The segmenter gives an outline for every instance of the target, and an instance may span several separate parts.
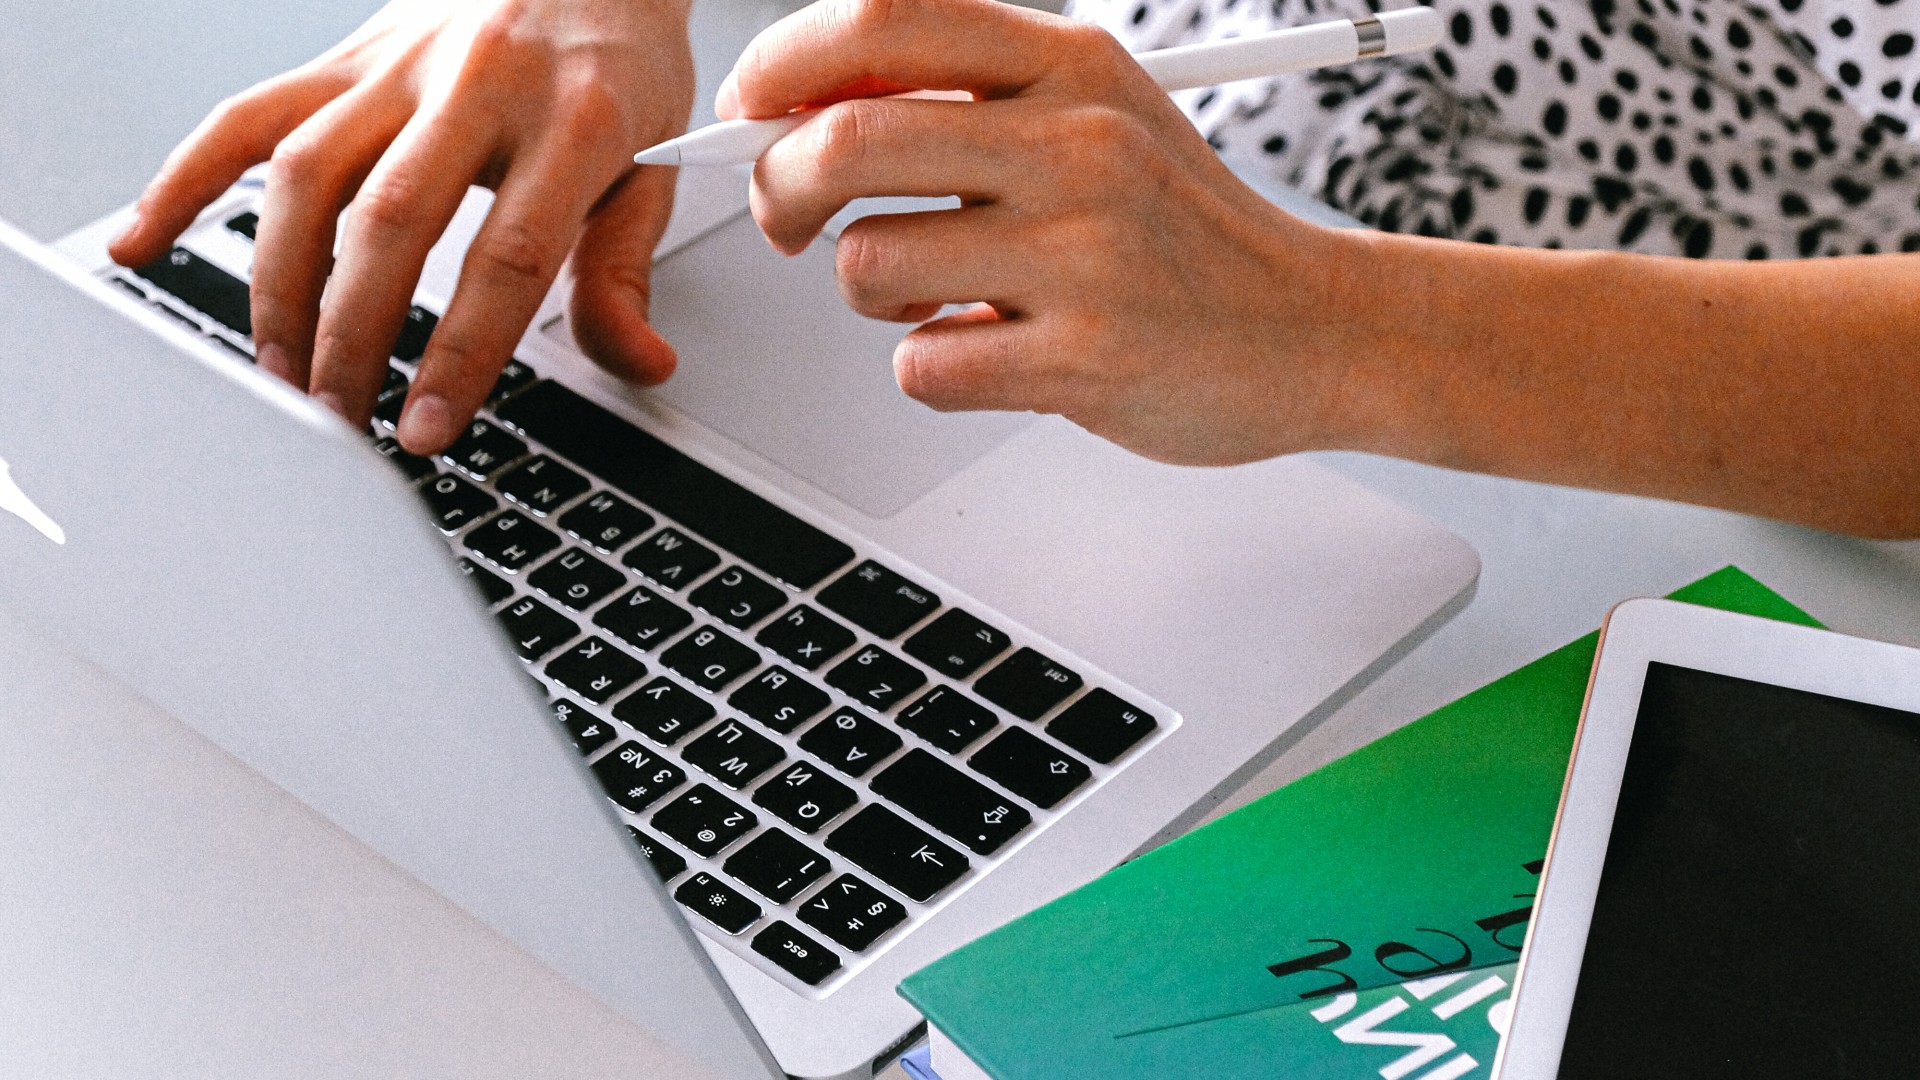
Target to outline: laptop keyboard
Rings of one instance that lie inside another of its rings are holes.
[[[518,360],[507,367],[483,411],[442,455],[411,456],[392,436],[411,376],[437,318],[415,306],[397,345],[372,427],[373,447],[401,470],[550,701],[554,716],[624,818],[635,843],[705,935],[802,993],[817,997],[857,970],[1148,748],[1173,719],[1122,688],[1093,685],[1040,641],[991,615],[946,602],[928,578],[808,523]],[[184,247],[112,283],[250,359],[246,282]],[[250,241],[257,219],[242,212],[225,227]]]

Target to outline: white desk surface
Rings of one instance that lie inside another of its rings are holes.
[[[1726,513],[1636,498],[1576,491],[1457,473],[1362,455],[1330,454],[1323,459],[1338,470],[1448,526],[1477,547],[1485,564],[1477,596],[1466,610],[1284,755],[1249,786],[1244,798],[1272,789],[1595,627],[1611,604],[1628,597],[1661,594],[1726,564],[1739,565],[1838,630],[1920,645],[1920,544],[1868,543]],[[131,4],[121,0],[71,0],[57,5],[16,3],[0,23],[0,215],[49,240],[132,198],[174,142],[223,96],[307,58],[345,34],[376,6],[368,0],[295,0],[255,5],[233,0]],[[780,0],[700,0],[693,30],[701,78],[696,123],[710,118],[711,91],[751,32],[786,9]]]

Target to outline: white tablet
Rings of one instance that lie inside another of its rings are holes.
[[[1493,1071],[1497,1080],[1920,1077],[1920,650],[1661,600],[1633,600],[1616,607],[1606,624],[1520,967],[1511,1024]]]

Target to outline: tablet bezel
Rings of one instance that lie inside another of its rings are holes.
[[[1548,850],[1539,892],[1519,962],[1510,1021],[1492,1070],[1493,1080],[1552,1080],[1556,1077],[1611,832],[1613,818],[1650,662],[1657,662],[1920,714],[1920,650],[1669,600],[1635,599],[1616,606],[1605,623]]]

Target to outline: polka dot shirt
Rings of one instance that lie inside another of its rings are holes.
[[[1296,75],[1179,93],[1176,98],[1219,152],[1239,168],[1262,170],[1382,229],[1533,247],[1612,248],[1658,254],[1750,259],[1920,250],[1920,0],[1431,0],[1448,28],[1439,50]],[[1138,51],[1368,13],[1365,0],[1072,0],[1068,13],[1097,23]]]

